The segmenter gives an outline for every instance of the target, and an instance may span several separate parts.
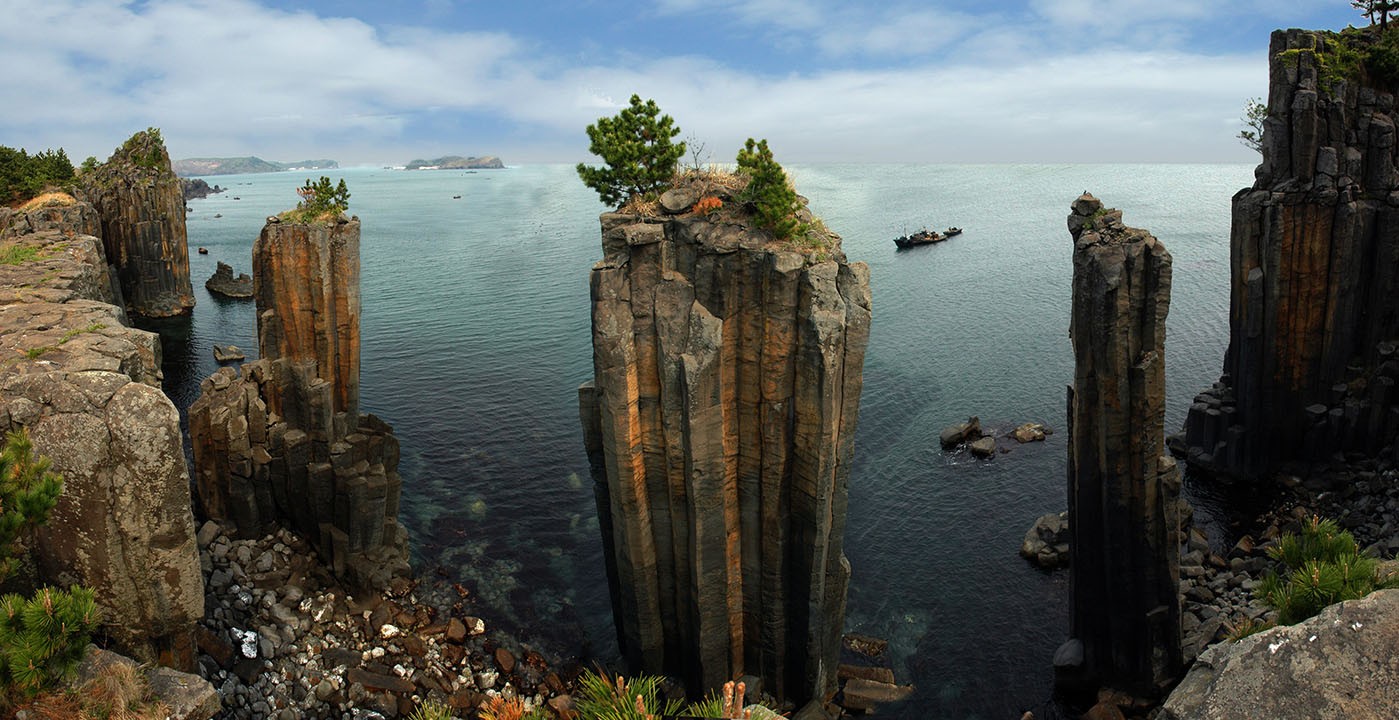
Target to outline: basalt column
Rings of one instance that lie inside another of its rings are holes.
[[[253,261],[261,359],[236,371],[225,367],[206,380],[190,412],[197,489],[205,512],[244,537],[262,536],[277,525],[289,526],[313,542],[337,574],[362,587],[381,587],[395,573],[406,571],[406,532],[397,520],[401,481],[397,471],[400,450],[390,427],[373,415],[358,412],[359,344],[359,219],[297,223],[270,218],[254,247]]]
[[[607,213],[601,217],[604,257],[591,272],[595,380],[579,389],[585,436],[594,471],[619,643],[635,670],[682,676],[693,694],[744,674],[762,676],[767,690],[800,703],[833,693],[849,574],[843,543],[847,488],[870,319],[868,268],[846,262],[833,234],[820,252],[777,242],[730,216],[727,209],[715,214],[688,213],[662,218]]]
[[[1171,281],[1171,257],[1164,246],[1144,230],[1123,226],[1120,211],[1104,209],[1099,201],[1087,193],[1074,202],[1068,224],[1075,241],[1071,331],[1076,377],[1068,392],[1069,451],[1068,494],[1071,558],[1072,638],[1082,646],[1083,670],[1090,681],[1150,696],[1175,678],[1181,664],[1178,583],[1179,520],[1177,506],[1179,474],[1173,460],[1163,454],[1164,342]]]
[[[158,131],[148,130],[134,135],[100,167],[82,175],[83,191],[98,211],[101,219],[101,233],[108,262],[112,265],[129,313],[148,317],[162,317],[189,314],[195,303],[190,283],[184,199],[180,181],[171,168],[170,160]]]
[[[1270,90],[1262,146],[1263,157],[1254,185],[1234,195],[1232,216],[1230,341],[1220,381],[1195,399],[1183,435],[1172,443],[1194,465],[1241,476],[1264,473],[1289,460],[1324,460],[1337,452],[1376,453],[1399,434],[1399,351],[1399,175],[1396,171],[1396,126],[1399,122],[1395,85],[1359,71],[1335,73],[1324,68],[1345,68],[1334,34],[1292,30],[1274,32],[1270,48]],[[1375,27],[1354,33],[1356,48],[1375,41]]]

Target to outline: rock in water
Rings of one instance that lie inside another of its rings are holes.
[[[950,450],[965,442],[976,440],[982,437],[982,431],[978,416],[971,416],[967,421],[950,426],[942,430],[940,434],[940,444],[944,450]]]
[[[398,443],[389,426],[373,415],[358,413],[359,347],[359,219],[303,223],[269,219],[253,249],[260,360],[241,366],[241,373],[225,367],[203,382],[200,398],[190,408],[195,482],[204,511],[240,537],[260,537],[283,524],[311,541],[336,574],[358,589],[378,589],[407,570],[407,533],[397,519],[401,486]]]
[[[241,361],[245,359],[245,354],[235,345],[221,346],[215,345],[213,348],[213,354],[216,361],[221,363]]]
[[[1399,178],[1394,155],[1399,114],[1398,84],[1375,76],[1334,78],[1323,68],[1340,66],[1338,35],[1301,30],[1274,31],[1271,42],[1269,103],[1262,141],[1263,158],[1253,186],[1234,195],[1232,212],[1230,340],[1220,381],[1197,397],[1188,414],[1183,445],[1190,464],[1225,473],[1258,476],[1289,460],[1322,461],[1338,451],[1375,453],[1399,435],[1399,366],[1393,342],[1399,335],[1399,211],[1395,205]]]
[[[253,297],[254,286],[252,278],[245,273],[240,274],[234,278],[232,267],[221,261],[217,261],[216,271],[205,283],[206,289],[212,293],[230,298],[241,299]]]
[[[1071,563],[1072,637],[1082,642],[1087,678],[1142,695],[1151,695],[1176,678],[1181,665],[1178,551],[1180,543],[1178,497],[1180,477],[1173,460],[1164,456],[1164,343],[1171,282],[1171,255],[1149,232],[1122,225],[1120,212],[1104,209],[1097,199],[1086,193],[1075,202],[1067,224],[1075,241],[1070,335],[1075,357],[1075,380],[1068,392],[1068,481]]]
[[[147,130],[135,134],[97,169],[81,176],[84,194],[100,214],[106,259],[115,269],[127,308],[132,314],[150,317],[164,317],[188,314],[195,304],[190,280],[184,200],[180,180],[172,171],[169,157],[157,130]]]
[[[847,488],[870,319],[868,267],[845,261],[836,237],[820,256],[714,215],[671,216],[664,224],[647,217],[608,213],[601,217],[604,256],[591,273],[594,380],[580,388],[580,409],[596,490],[619,643],[634,670],[682,676],[693,693],[747,673],[761,677],[767,690],[798,703],[833,693],[849,570],[842,548]]]

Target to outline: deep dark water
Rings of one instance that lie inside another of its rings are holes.
[[[817,215],[842,236],[848,257],[871,265],[874,316],[851,483],[846,546],[853,568],[846,630],[888,638],[899,680],[917,685],[915,698],[881,717],[1008,718],[1030,709],[1052,718],[1050,659],[1067,632],[1067,574],[1041,572],[1017,556],[1021,539],[1036,516],[1065,507],[1065,438],[1061,432],[985,462],[939,450],[940,428],[974,413],[996,428],[1034,420],[1062,430],[1065,386],[1073,376],[1068,324],[1072,245],[1064,223],[1070,202],[1086,188],[1164,241],[1175,257],[1167,343],[1168,433],[1179,427],[1191,397],[1217,378],[1227,338],[1229,197],[1253,178],[1246,165],[794,166],[795,181]],[[419,571],[465,583],[489,610],[488,622],[550,652],[609,660],[616,656],[597,525],[576,408],[576,386],[591,376],[587,275],[601,254],[597,215],[603,209],[568,166],[538,166],[479,173],[343,170],[362,222],[362,406],[393,424],[403,447],[404,511]],[[253,303],[213,298],[202,287],[219,259],[246,273],[263,218],[293,205],[300,176],[274,174],[218,178],[230,192],[190,202],[191,273],[198,304],[191,319],[164,321],[166,387],[182,410],[197,397],[199,381],[213,372],[212,344],[235,344],[256,358]],[[896,253],[891,238],[917,228],[951,226],[967,231],[949,242]],[[1227,504],[1218,504],[1221,537],[1228,532]]]

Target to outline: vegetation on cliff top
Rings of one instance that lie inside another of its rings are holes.
[[[1313,47],[1294,48],[1279,53],[1278,58],[1288,62],[1298,62],[1304,57],[1310,58],[1316,65],[1322,91],[1330,95],[1335,84],[1344,81],[1354,81],[1362,84],[1391,86],[1399,82],[1399,33],[1388,32],[1377,25],[1365,28],[1349,27],[1339,32],[1319,31],[1315,33],[1319,42]]]
[[[334,223],[349,209],[350,192],[344,179],[340,179],[338,185],[332,185],[330,177],[322,176],[315,183],[308,178],[303,186],[297,189],[297,193],[302,199],[295,208],[281,213],[278,217],[284,221],[306,223]]]
[[[70,186],[75,175],[73,166],[62,148],[55,150],[46,150],[30,155],[23,149],[0,146],[0,205],[19,205],[51,189],[65,189]]]
[[[666,189],[686,148],[684,141],[674,145],[671,140],[681,132],[669,115],[662,115],[654,100],[642,101],[635,93],[630,99],[630,105],[611,118],[602,118],[585,129],[591,141],[589,151],[603,159],[606,167],[594,167],[579,163],[576,169],[584,184],[597,191],[603,204],[616,206],[633,197],[655,195]]]

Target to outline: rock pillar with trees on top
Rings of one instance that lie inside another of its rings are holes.
[[[96,209],[101,219],[101,234],[107,258],[119,283],[126,310],[136,316],[165,317],[189,314],[195,303],[189,273],[185,204],[181,182],[172,170],[170,160],[159,131],[152,128],[133,135],[104,163],[83,172],[80,176],[82,191]]]
[[[1181,665],[1181,624],[1178,591],[1179,518],[1178,499],[1180,476],[1174,461],[1163,453],[1164,383],[1164,343],[1171,282],[1172,256],[1148,231],[1123,226],[1120,211],[1107,209],[1087,192],[1074,202],[1068,225],[1075,242],[1070,334],[1075,358],[1075,381],[1068,391],[1069,456],[1068,491],[1071,562],[1071,639],[1055,661],[1072,677],[1153,697],[1178,676]]]
[[[390,427],[372,414],[359,414],[359,221],[336,211],[317,217],[291,213],[269,218],[254,248],[253,263],[261,359],[240,369],[223,368],[203,382],[202,394],[189,411],[195,458],[195,480],[203,510],[242,537],[259,537],[280,525],[289,527],[313,542],[335,573],[358,587],[381,588],[393,575],[407,572],[406,532],[397,519],[401,482],[397,469],[400,449]]]

